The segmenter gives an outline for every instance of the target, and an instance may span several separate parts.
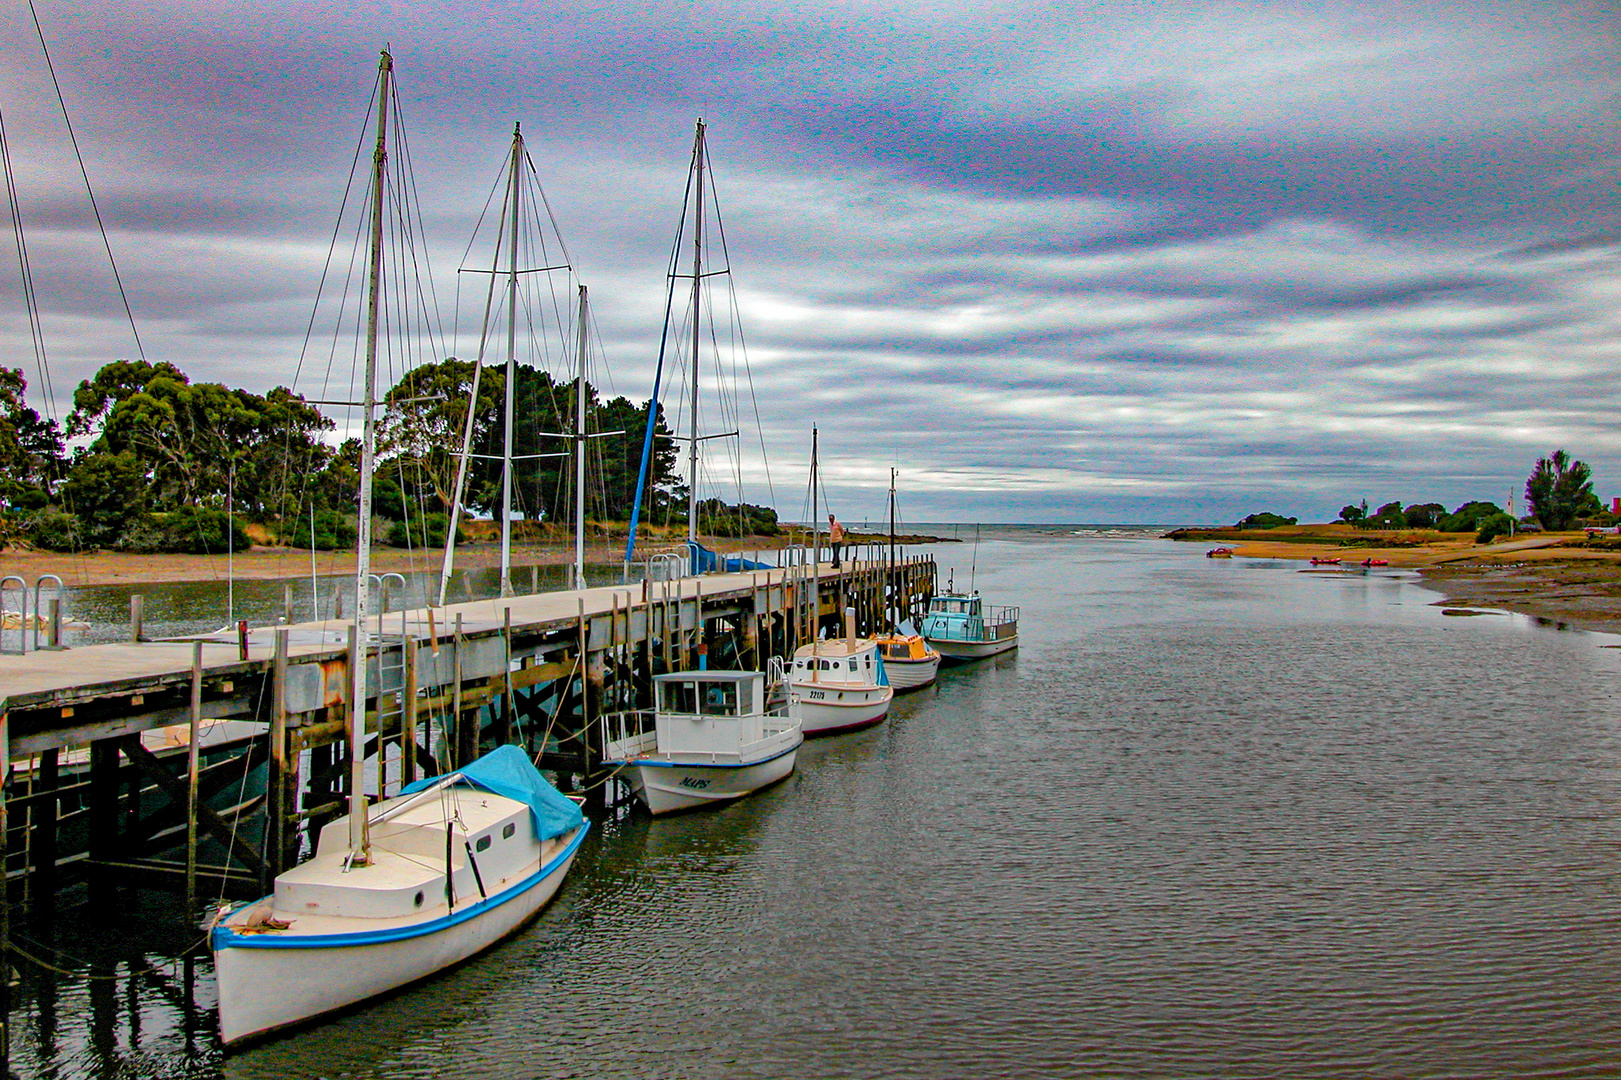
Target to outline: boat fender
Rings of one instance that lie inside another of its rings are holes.
[[[464,840],[464,848],[469,864],[472,869],[481,900],[488,900],[487,895],[480,871],[470,842]]]

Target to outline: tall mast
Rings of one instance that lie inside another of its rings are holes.
[[[350,743],[349,814],[349,843],[358,863],[366,863],[369,852],[369,834],[364,789],[364,721],[367,697],[367,661],[368,647],[366,621],[368,617],[375,433],[376,377],[383,253],[384,187],[387,158],[387,118],[391,91],[392,57],[384,50],[379,62],[378,127],[372,174],[371,196],[372,208],[362,426],[358,505],[355,625],[356,648],[353,667],[352,705],[347,718]]]
[[[896,589],[894,570],[895,562],[895,489],[896,469],[892,467],[889,494],[889,536],[888,565],[886,569],[886,601],[885,606],[886,616],[891,614],[891,606],[888,595]],[[891,618],[891,629],[895,628],[898,618]],[[898,602],[894,605],[893,614],[898,615]]]
[[[820,618],[819,593],[820,576],[819,571],[819,547],[820,543],[819,522],[819,509],[817,495],[818,479],[818,429],[813,425],[813,441],[810,472],[811,492],[811,513],[813,525],[813,543],[811,565],[812,576],[810,594],[813,617],[812,638],[814,655],[815,643],[819,637],[817,624]]]
[[[690,414],[692,437],[689,450],[689,491],[688,542],[697,542],[698,467],[698,409],[700,314],[701,289],[702,285],[703,203],[705,148],[705,125],[700,119],[696,126],[694,155],[696,180],[693,247],[692,358]]]
[[[524,144],[520,125],[515,124],[510,177],[510,199],[512,210],[509,244],[507,354],[505,396],[505,428],[502,494],[503,502],[500,589],[501,597],[511,596],[511,551],[513,459],[515,416],[517,294],[518,280],[518,235],[521,210],[521,165],[524,153]]]
[[[575,454],[575,545],[574,588],[581,589],[585,588],[584,551],[586,455],[586,380],[588,297],[587,286],[578,285],[578,336],[576,381]]]

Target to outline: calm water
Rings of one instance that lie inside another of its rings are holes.
[[[211,970],[199,962],[191,1017],[172,951],[186,939],[162,897],[135,911],[67,911],[32,940],[54,937],[61,967],[92,958],[117,974],[143,956],[162,971],[102,983],[24,970],[14,1067],[20,1076],[218,1077],[1457,1077],[1621,1075],[1621,828],[1618,822],[1617,639],[1542,627],[1516,617],[1447,618],[1404,577],[1298,573],[1298,564],[1204,560],[1201,549],[1117,532],[1009,532],[937,552],[994,601],[1023,605],[1022,649],[1015,657],[946,672],[937,688],[906,698],[877,730],[807,745],[797,773],[781,786],[726,810],[654,822],[635,814],[599,824],[558,899],[526,934],[432,984],[306,1033],[223,1060],[210,1036]]]

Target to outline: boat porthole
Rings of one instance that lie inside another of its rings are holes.
[[[482,852],[486,850],[490,847],[492,840],[492,836],[486,835],[477,840],[475,847],[476,852]]]
[[[503,827],[502,836],[503,839],[510,839],[515,833],[516,828],[515,823],[508,823]]]
[[[424,892],[419,891],[415,894],[414,901],[414,906],[420,908],[423,904],[425,900]]]

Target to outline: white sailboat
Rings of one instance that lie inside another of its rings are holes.
[[[601,718],[606,763],[621,766],[635,793],[655,815],[726,803],[778,782],[792,773],[803,736],[800,723],[785,710],[768,708],[764,674],[755,672],[705,670],[655,676],[656,710],[608,714]]]
[[[209,932],[218,980],[220,1035],[227,1048],[339,1010],[415,982],[472,956],[525,925],[558,890],[589,827],[578,807],[550,786],[517,747],[505,746],[448,775],[421,782],[369,808],[362,787],[372,483],[385,172],[393,61],[386,51],[380,62],[377,142],[372,174],[368,320],[361,453],[357,570],[356,653],[349,731],[349,813],[324,827],[311,860],[276,877],[272,895],[221,913]]]
[[[825,640],[816,638],[796,649],[784,679],[791,715],[800,721],[806,737],[841,733],[874,725],[886,718],[894,693],[875,640],[856,636],[853,610],[844,610],[844,636]],[[818,489],[819,450],[818,431],[813,428],[810,486],[811,519],[817,532],[812,546],[811,610],[819,612],[820,556]]]

